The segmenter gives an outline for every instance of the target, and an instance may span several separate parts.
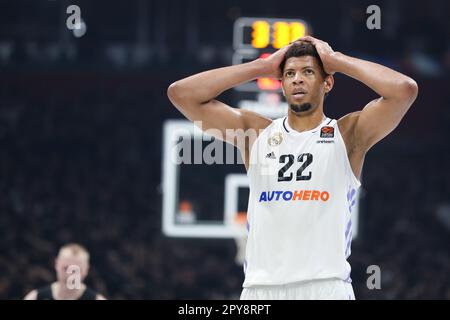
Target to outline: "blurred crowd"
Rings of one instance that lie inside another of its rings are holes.
[[[145,81],[137,87],[128,79],[114,80],[114,86],[97,79],[94,85],[79,85],[72,95],[71,85],[56,87],[49,96],[38,86],[55,85],[50,79],[46,85],[37,81],[35,87],[19,84],[2,86],[0,110],[0,232],[0,298],[18,299],[31,289],[54,280],[53,259],[60,246],[68,242],[80,242],[91,251],[91,271],[86,283],[110,299],[229,299],[238,297],[243,278],[242,267],[235,264],[236,246],[233,240],[208,240],[164,237],[161,231],[161,136],[163,119],[181,117],[170,104],[161,91],[147,90]],[[363,174],[359,237],[354,243],[351,259],[356,297],[365,299],[450,298],[450,281],[447,275],[450,262],[448,251],[450,233],[435,215],[438,205],[450,202],[450,170],[445,166],[450,160],[448,144],[449,132],[443,125],[449,115],[443,109],[436,108],[440,122],[426,125],[432,145],[421,144],[419,128],[409,128],[424,107],[419,100],[395,135],[368,153]],[[368,265],[379,265],[382,273],[381,290],[369,290],[366,285]],[[209,188],[218,188],[217,182],[205,176],[203,181],[210,184]],[[343,82],[339,90],[352,90],[351,82]],[[68,83],[79,81],[69,77]]]
[[[376,3],[380,9],[380,29],[371,30],[366,26],[371,13],[366,9],[375,3],[370,0],[317,1],[306,4],[302,2],[280,3],[268,0],[232,0],[211,2],[206,0],[151,0],[133,0],[113,4],[108,1],[73,0],[70,4],[79,6],[83,23],[88,27],[81,37],[66,28],[68,2],[63,1],[51,2],[30,2],[26,0],[5,0],[0,3],[0,10],[3,14],[0,24],[0,66],[5,68],[16,67],[33,69],[43,65],[53,69],[63,65],[75,68],[103,67],[108,70],[134,69],[139,70],[166,70],[172,68],[188,70],[193,66],[200,68],[229,64],[233,56],[233,23],[240,17],[269,17],[295,19],[303,19],[310,24],[313,35],[326,41],[337,50],[352,51],[357,57],[370,58],[398,68],[402,67],[430,78],[440,77],[450,70],[450,23],[448,17],[450,3],[445,0],[422,1],[413,0],[380,1]]]
[[[20,298],[28,290],[54,280],[53,260],[59,246],[71,241],[82,242],[91,252],[91,274],[86,281],[109,298],[148,298],[153,299],[225,297],[239,291],[241,279],[240,268],[234,265],[234,249],[232,241],[225,247],[221,242],[216,246],[206,245],[201,241],[165,239],[161,234],[161,196],[159,190],[161,151],[161,123],[156,121],[164,108],[158,107],[152,94],[144,94],[155,106],[134,104],[131,97],[137,92],[109,92],[107,101],[98,101],[94,94],[86,93],[82,96],[70,97],[54,94],[54,102],[18,95],[8,100],[9,93],[3,95],[1,111],[1,157],[0,234],[2,234],[0,262],[0,298]],[[126,99],[119,98],[126,93]]]
[[[419,97],[398,128],[387,138],[368,153],[363,172],[358,238],[354,242],[350,259],[353,269],[352,278],[357,299],[450,299],[449,254],[450,231],[437,209],[450,203],[450,129],[450,96],[448,91],[450,62],[448,1],[382,1],[382,31],[368,31],[365,25],[367,1],[336,1],[328,4],[293,2],[286,8],[273,1],[233,1],[227,2],[187,1],[132,1],[121,3],[78,1],[87,25],[87,35],[75,40],[65,29],[61,2],[7,1],[0,2],[0,68],[0,260],[0,299],[21,299],[30,290],[55,280],[53,259],[62,245],[72,241],[84,245],[91,254],[91,270],[86,283],[109,299],[231,299],[239,297],[243,276],[242,267],[235,264],[236,246],[234,240],[167,238],[161,232],[161,210],[162,128],[164,120],[183,117],[170,104],[165,94],[170,83],[188,74],[231,63],[232,22],[240,16],[276,16],[288,18],[301,17],[312,23],[315,33],[343,52],[383,63],[411,75],[419,84]],[[375,96],[368,89],[337,74],[335,89],[327,100],[324,112],[335,118],[360,108]],[[378,265],[381,271],[381,290],[369,290],[366,284],[369,265]],[[202,179],[212,194],[220,194],[218,183],[205,174]],[[235,106],[239,98],[235,93],[224,94],[224,100]]]

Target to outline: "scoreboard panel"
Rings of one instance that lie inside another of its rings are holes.
[[[257,18],[252,18],[246,17],[237,19],[234,24],[233,45],[234,50],[233,59],[233,64],[239,64],[251,61],[261,57],[265,57],[269,55],[293,41],[310,33],[310,29],[308,25],[304,20],[298,19]],[[262,78],[242,85],[234,88],[239,91],[252,92],[268,91],[271,92],[278,92],[282,89],[279,81],[275,79]]]

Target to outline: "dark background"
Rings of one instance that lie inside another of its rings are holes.
[[[233,21],[240,16],[302,18],[311,24],[315,36],[330,43],[335,50],[387,65],[414,78],[419,86],[419,97],[397,129],[368,153],[363,172],[363,192],[359,237],[353,244],[351,260],[356,297],[360,299],[450,299],[450,240],[450,126],[450,18],[450,2],[445,0],[415,1],[226,1],[136,0],[120,1],[0,0],[0,299],[20,299],[31,289],[45,285],[54,280],[53,259],[61,245],[74,241],[85,245],[91,253],[92,268],[87,283],[110,299],[226,299],[239,297],[243,277],[242,269],[233,262],[236,252],[234,240],[173,239],[163,236],[161,230],[161,146],[163,120],[183,117],[167,100],[166,91],[170,83],[190,74],[231,64]],[[335,87],[325,104],[325,113],[332,118],[361,108],[376,95],[359,82],[337,74]],[[78,39],[66,27],[66,7],[71,4],[79,5],[88,31]],[[366,8],[372,4],[381,6],[382,30],[368,30]],[[366,286],[368,265],[380,265],[382,279],[381,290],[369,290]],[[223,100],[232,105],[237,105],[238,93],[231,91],[223,94]],[[205,177],[205,183],[215,184]]]

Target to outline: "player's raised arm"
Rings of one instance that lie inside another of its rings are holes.
[[[202,121],[202,129],[219,129],[224,137],[226,129],[241,129],[246,130],[250,128],[258,129],[267,126],[270,122],[270,120],[253,112],[233,108],[215,99],[219,95],[224,91],[259,77],[264,77],[281,78],[279,66],[288,47],[279,50],[266,59],[258,59],[248,63],[215,69],[200,73],[175,82],[168,87],[168,97],[177,109],[191,121]],[[233,143],[235,141],[227,141]]]
[[[376,143],[382,139],[395,129],[416,98],[418,93],[418,87],[416,82],[409,77],[384,66],[371,62],[351,57],[338,52],[334,52],[327,43],[312,37],[306,37],[301,40],[313,42],[322,60],[325,70],[329,73],[340,72],[360,81],[376,92],[381,97],[368,103],[361,111],[356,113],[353,133],[352,138],[354,147],[364,152],[368,150]]]

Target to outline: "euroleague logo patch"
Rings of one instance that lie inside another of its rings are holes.
[[[334,136],[334,127],[330,126],[325,126],[321,128],[320,137],[323,138],[333,138]]]

